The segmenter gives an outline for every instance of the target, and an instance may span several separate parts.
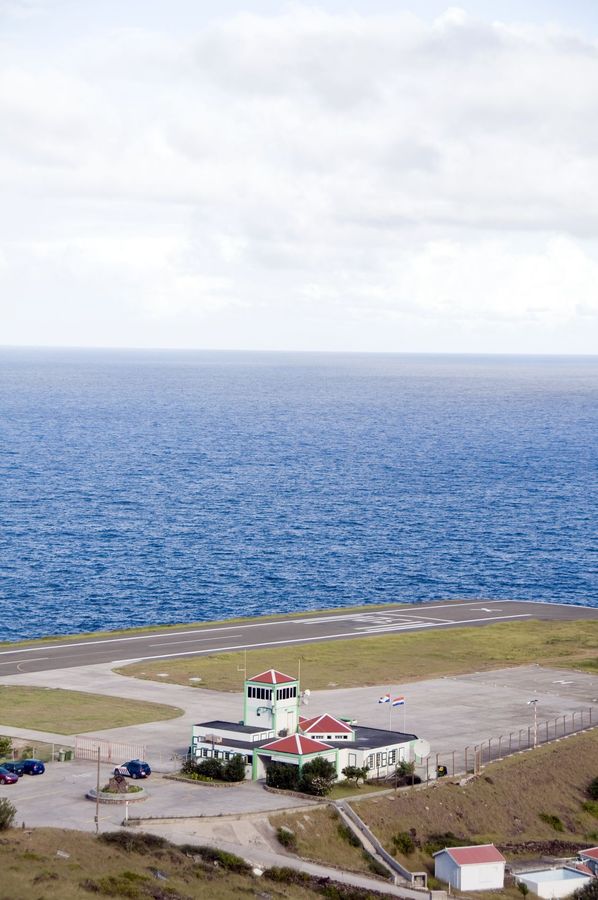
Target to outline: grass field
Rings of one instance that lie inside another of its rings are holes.
[[[182,715],[183,711],[175,707],[143,701],[134,701],[108,696],[65,690],[15,686],[0,686],[0,733],[3,725],[39,731],[44,731],[67,735],[175,718]]]
[[[386,680],[398,683],[420,679],[530,663],[581,668],[598,673],[598,622],[578,621],[550,622],[530,620],[525,622],[500,623],[481,628],[463,628],[396,634],[305,644],[281,648],[253,650],[247,652],[248,675],[274,667],[290,674],[297,672],[300,660],[302,681],[314,689],[375,685],[380,683],[380,672],[384,671]],[[239,652],[208,656],[140,662],[116,670],[125,675],[227,691],[242,690],[244,654]],[[166,677],[157,677],[158,673],[168,673]]]
[[[598,773],[598,729],[505,759],[487,767],[481,776],[462,787],[452,780],[441,781],[428,788],[400,792],[396,795],[365,795],[363,800],[353,801],[354,808],[391,853],[394,849],[393,836],[403,832],[414,833],[418,846],[411,855],[396,854],[398,859],[412,871],[421,870],[433,871],[432,847],[426,845],[449,832],[469,843],[493,842],[497,844],[558,840],[598,846],[598,805],[588,804],[587,785]],[[318,809],[270,817],[273,825],[283,824],[296,833],[299,855],[318,861],[331,860],[335,864],[362,871],[365,864],[358,850],[350,846],[341,835],[330,809]],[[557,830],[550,822],[550,817],[556,817],[563,830]]]

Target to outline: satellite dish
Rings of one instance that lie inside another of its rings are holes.
[[[423,759],[429,756],[430,752],[430,746],[429,742],[423,739],[417,739],[413,744],[413,752],[418,758]]]
[[[307,705],[309,704],[310,690],[306,689],[302,692],[300,700],[302,705]]]

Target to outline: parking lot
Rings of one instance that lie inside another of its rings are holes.
[[[85,793],[96,785],[96,766],[90,762],[79,760],[71,762],[48,764],[44,776],[22,776],[16,785],[0,785],[0,797],[7,797],[17,808],[17,826],[49,826],[94,831],[95,802],[85,799]],[[138,780],[131,783],[144,787],[149,795],[145,801],[128,803],[130,817],[141,816],[217,816],[236,813],[242,814],[301,806],[304,802],[267,792],[259,785],[249,782],[238,788],[215,788],[173,781],[153,773],[146,781]],[[119,827],[125,816],[125,803],[99,805],[101,831]],[[106,783],[114,767],[102,764],[100,781],[101,787]]]

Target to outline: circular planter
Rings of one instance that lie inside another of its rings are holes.
[[[98,792],[94,789],[89,790],[86,794],[86,798],[100,803],[113,804],[121,804],[125,802],[139,802],[147,799],[148,795],[145,789],[142,788],[140,791],[129,793],[114,793],[102,791]]]

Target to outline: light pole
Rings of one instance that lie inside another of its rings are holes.
[[[538,699],[532,699],[528,701],[528,705],[533,706],[534,713],[533,736],[533,748],[535,749],[537,746],[537,707]]]

